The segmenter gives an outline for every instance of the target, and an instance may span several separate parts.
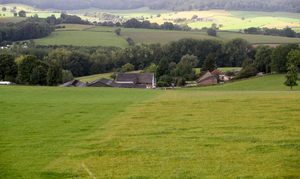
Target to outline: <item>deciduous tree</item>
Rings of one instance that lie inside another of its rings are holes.
[[[201,69],[201,73],[202,72],[210,71],[211,72],[217,68],[215,62],[215,56],[214,58],[213,54],[210,53],[206,58],[204,61],[204,63]]]
[[[286,75],[284,76],[287,78],[285,82],[283,83],[287,86],[290,86],[291,87],[291,91],[292,91],[292,87],[294,86],[298,86],[299,85],[295,82],[300,79],[298,78],[297,74],[298,76],[298,74],[296,70],[296,66],[292,64],[288,67],[288,71]]]
[[[30,83],[36,85],[46,85],[47,83],[47,70],[41,65],[40,65],[36,67],[32,70],[32,72],[30,76]]]
[[[1,53],[0,56],[0,71],[1,79],[4,80],[5,80],[5,78],[9,76],[14,77],[17,75],[18,71],[18,67],[16,63],[13,61],[15,60],[13,56],[11,54],[5,53]]]
[[[63,76],[61,67],[56,63],[52,63],[49,68],[47,74],[47,81],[48,85],[53,86],[57,86],[57,85],[62,83],[62,80]]]
[[[286,44],[282,44],[276,47],[273,51],[271,57],[271,70],[280,73],[282,73],[287,71],[287,56],[292,49],[299,49],[299,44],[293,43],[290,43]]]
[[[255,59],[256,67],[257,67],[259,71],[266,71],[264,72],[268,73],[270,69],[271,60],[271,56],[274,49],[273,47],[265,46],[260,46],[255,55]]]
[[[215,29],[211,28],[210,28],[208,29],[207,30],[207,34],[210,36],[216,36],[217,35],[217,31]]]
[[[18,11],[20,12],[18,13],[20,17],[26,17],[26,12],[24,10],[20,10],[22,11]]]
[[[165,58],[167,57],[163,57],[160,61],[156,69],[155,77],[158,79],[160,78],[158,77],[165,75],[169,75],[170,73],[169,67],[169,63],[167,59]]]
[[[31,84],[30,81],[30,76],[32,73],[33,69],[39,65],[40,65],[40,62],[38,61],[36,56],[32,55],[26,55],[20,63],[19,66],[18,80],[19,79],[21,83],[26,84]]]
[[[116,28],[115,31],[115,32],[119,37],[121,30],[121,28]]]

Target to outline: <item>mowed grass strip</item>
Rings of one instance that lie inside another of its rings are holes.
[[[82,168],[76,163],[84,163],[96,178],[299,178],[299,160],[300,134],[299,130],[300,116],[299,104],[300,94],[287,92],[228,92],[166,91],[164,94],[138,108],[131,106],[125,113],[108,122],[103,130],[99,130],[89,136],[74,149],[70,150],[68,154],[59,158],[47,167],[48,171],[53,171],[59,173],[63,172],[65,168],[72,166],[76,172]],[[101,141],[98,136],[105,136]]]
[[[70,88],[48,87],[22,86],[0,86],[0,95],[1,93],[0,106],[1,110],[0,117],[0,124],[1,128],[0,133],[0,178],[75,178],[79,176],[85,178],[89,177],[85,170],[81,167],[78,171],[70,166],[65,165],[62,172],[58,172],[55,170],[50,170],[46,167],[60,157],[69,155],[69,152],[76,149],[76,144],[86,141],[92,141],[85,138],[97,131],[105,130],[104,125],[118,115],[125,112],[128,107],[132,105],[138,107],[144,105],[144,101],[154,98],[163,93],[163,91],[151,90],[140,90],[109,88]],[[102,141],[104,136],[98,136],[99,138],[95,141]],[[78,160],[75,164],[81,166],[81,161]]]
[[[123,48],[128,46],[128,43],[122,38],[111,32],[103,32],[81,31],[55,31],[45,38],[37,39],[35,41],[37,45],[65,45],[86,46],[112,46],[119,47]]]

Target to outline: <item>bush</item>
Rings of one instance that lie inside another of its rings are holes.
[[[167,82],[159,81],[156,83],[156,87],[164,87],[168,86],[168,83]]]
[[[226,71],[226,75],[229,76],[234,76],[236,74],[232,71]]]
[[[168,75],[164,75],[159,77],[159,81],[166,82],[167,84],[171,84],[172,80],[172,77]]]
[[[174,78],[174,82],[176,85],[177,86],[184,86],[186,83],[186,78],[182,77],[180,78]]]
[[[248,78],[254,76],[256,76],[257,72],[257,70],[254,66],[250,65],[246,67],[244,67],[246,68],[242,70],[237,74],[236,79],[243,78]]]

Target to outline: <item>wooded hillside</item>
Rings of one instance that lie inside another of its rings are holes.
[[[300,0],[264,0],[266,1],[255,0],[251,1],[247,0],[236,0],[232,1],[226,0],[204,0],[200,1],[194,0],[112,0],[108,1],[104,0],[63,0],[65,1],[55,0],[50,1],[44,0],[0,0],[0,4],[11,3],[19,3],[33,6],[37,8],[43,9],[52,8],[63,10],[81,9],[85,8],[94,7],[102,9],[134,9],[142,7],[148,7],[154,10],[164,9],[178,11],[204,10],[215,9],[235,10],[258,11],[282,11],[300,13]]]

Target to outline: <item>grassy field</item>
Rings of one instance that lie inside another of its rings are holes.
[[[284,76],[286,75],[284,74],[276,74],[272,75],[266,75],[262,77],[254,77],[253,79],[227,83],[223,85],[209,86],[198,87],[184,88],[179,90],[187,90],[208,91],[283,91],[290,90],[290,87],[288,87],[284,85],[283,84],[286,79]],[[300,91],[300,86],[295,86],[294,85],[293,90],[298,91]]]
[[[216,38],[222,40],[228,40],[239,37],[247,40],[253,44],[269,44],[292,43],[300,43],[300,38],[290,38],[248,34],[227,32],[218,32],[216,37],[208,36],[205,31],[175,31],[159,30],[149,29],[127,28],[121,28],[121,34],[122,38],[118,36],[114,33],[115,27],[103,27],[87,25],[71,24],[59,24],[62,26],[66,26],[66,28],[58,29],[49,36],[41,39],[36,39],[36,44],[41,45],[63,45],[61,44],[67,45],[69,44],[81,46],[93,46],[97,45],[108,46],[115,46],[123,48],[128,46],[127,42],[123,38],[131,37],[136,44],[145,43],[160,43],[164,44],[169,42],[178,40],[184,38],[205,39],[212,38]]]
[[[300,98],[299,87],[293,92],[283,85],[283,75],[270,75],[261,78],[217,86],[207,87],[185,88],[178,90],[151,90],[108,88],[68,88],[24,86],[0,86],[1,97],[0,102],[1,111],[0,116],[0,178],[132,178],[268,178],[300,178],[300,152],[300,117],[299,102]]]
[[[48,36],[44,38],[39,39],[35,39],[36,45],[67,45],[86,46],[114,46],[123,48],[124,47],[128,46],[127,41],[122,38],[111,32],[102,32],[82,31],[55,31],[57,32],[53,32]]]

